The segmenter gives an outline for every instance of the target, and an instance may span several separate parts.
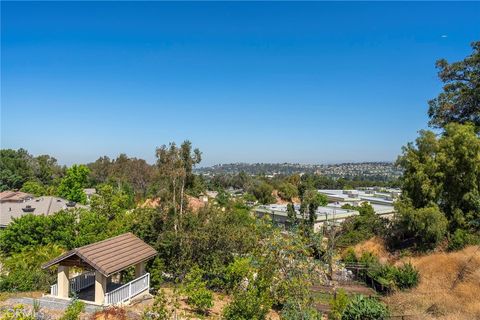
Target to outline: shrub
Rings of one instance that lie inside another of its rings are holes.
[[[80,318],[80,314],[84,311],[85,305],[83,302],[74,299],[68,306],[64,314],[60,319],[61,320],[77,320]]]
[[[322,320],[322,314],[313,306],[304,306],[300,305],[296,302],[289,299],[283,306],[281,312],[281,320],[296,320],[300,319],[305,320]]]
[[[242,258],[236,257],[232,263],[227,266],[225,275],[225,279],[227,288],[231,290],[235,288],[243,280],[247,278],[250,272],[251,268],[250,264],[252,259],[248,258]]]
[[[271,301],[266,291],[262,289],[262,286],[251,284],[246,288],[237,288],[234,294],[233,299],[225,308],[223,312],[223,318],[226,320],[261,320],[265,319],[271,306]]]
[[[342,259],[344,263],[349,264],[354,264],[358,262],[354,249],[352,247],[348,247],[350,248],[347,248],[343,255],[343,257]]]
[[[375,298],[368,298],[362,295],[357,295],[350,300],[342,314],[341,320],[379,320],[388,319],[389,315],[389,312],[386,306]]]
[[[453,235],[450,235],[448,245],[448,250],[453,251],[460,250],[464,248],[465,246],[470,245],[479,244],[480,242],[480,236],[472,234],[465,230],[461,229],[456,229]]]
[[[9,310],[0,309],[0,320],[35,320],[35,316],[33,313],[29,314],[26,311],[23,305],[18,305]]]
[[[418,284],[419,280],[419,273],[417,269],[411,264],[407,263],[402,266],[395,269],[395,281],[396,287],[402,290],[407,289],[414,287]]]
[[[168,308],[168,300],[166,296],[164,290],[160,289],[155,296],[153,306],[145,311],[142,317],[143,320],[167,320],[171,318],[172,312]]]
[[[417,209],[413,208],[410,204],[399,202],[396,207],[398,214],[393,223],[394,232],[392,235],[391,241],[394,246],[407,242],[410,242],[415,247],[420,250],[426,250],[434,248],[444,237],[447,231],[448,221],[444,214],[435,206]],[[397,243],[399,239],[401,243]]]
[[[332,297],[329,303],[330,304],[330,308],[329,319],[336,320],[340,320],[342,316],[342,314],[346,307],[349,302],[349,298],[343,289],[341,289],[334,295],[336,296]]]
[[[194,266],[186,276],[184,282],[183,288],[183,292],[187,295],[187,303],[197,309],[201,313],[206,313],[213,305],[213,295],[211,291],[207,289],[206,285],[206,281],[203,280],[203,276],[204,272],[198,266]]]

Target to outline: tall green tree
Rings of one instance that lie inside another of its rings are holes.
[[[404,169],[402,180],[403,198],[409,201],[414,208],[422,208],[437,205],[450,221],[450,230],[460,227],[465,228],[480,227],[480,139],[476,134],[474,124],[465,124],[451,123],[446,125],[443,133],[438,139],[432,131],[422,131],[414,146],[411,142],[403,149],[403,153],[399,158],[397,163]]]
[[[80,203],[86,203],[87,197],[83,190],[86,186],[87,187],[89,171],[88,167],[84,165],[74,165],[68,169],[67,169],[65,177],[61,181],[57,191],[59,196],[63,197],[71,201],[74,201]]]
[[[480,41],[472,43],[473,53],[461,61],[450,63],[443,59],[437,61],[436,66],[439,70],[438,74],[440,79],[444,84],[443,91],[435,98],[429,101],[429,107],[428,114],[430,118],[430,125],[436,127],[444,127],[450,122],[463,123],[471,122],[475,125],[477,132],[480,130]]]
[[[26,181],[34,179],[33,158],[25,149],[11,150],[13,149],[0,149],[0,191],[12,189],[20,189]]]

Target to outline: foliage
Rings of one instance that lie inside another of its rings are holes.
[[[359,211],[359,215],[348,218],[342,223],[340,233],[337,244],[344,246],[353,245],[377,235],[383,235],[386,229],[386,221],[377,215],[375,213],[372,206],[367,203],[363,203],[361,206],[357,207],[350,205],[345,205],[341,207],[344,209],[355,210]]]
[[[432,131],[421,131],[414,146],[411,142],[403,149],[403,153],[396,162],[405,170],[401,180],[404,199],[408,200],[415,209],[438,205],[449,221],[449,229],[453,232],[456,228],[473,229],[479,229],[480,209],[480,140],[475,131],[475,127],[470,124],[449,123],[445,126],[443,134],[438,139]]]
[[[434,248],[444,237],[446,233],[448,221],[438,208],[434,206],[417,209],[413,208],[409,203],[403,202],[399,202],[396,206],[397,212],[398,212],[393,221],[393,230],[394,232],[390,240],[391,244],[395,247],[404,244],[402,243],[413,244],[418,250],[424,250]]]
[[[84,302],[77,300],[73,299],[65,311],[64,315],[59,319],[62,320],[76,320],[80,319],[80,314],[84,311],[85,307],[85,306]]]
[[[159,289],[154,297],[154,301],[152,307],[146,310],[143,314],[142,319],[145,320],[166,320],[171,319],[172,311],[169,307],[169,302],[163,289]]]
[[[288,201],[292,201],[293,199],[294,198],[298,196],[298,190],[294,184],[288,182],[284,182],[279,185],[278,190],[278,195],[284,200]]]
[[[153,262],[150,268],[148,268],[150,275],[151,282],[150,284],[152,288],[157,289],[158,289],[163,282],[163,273],[165,269],[165,266],[163,260],[157,257],[156,257]]]
[[[47,155],[42,155],[37,157],[33,157],[24,149],[13,150],[11,149],[0,149],[0,191],[16,189],[20,189],[25,182],[30,181],[36,181],[43,185],[50,185],[63,174],[63,170],[57,163],[56,159]]]
[[[273,190],[273,186],[268,183],[264,181],[258,181],[257,183],[253,185],[249,191],[250,193],[254,195],[257,200],[262,204],[268,204],[273,203],[275,202],[275,198],[272,194]]]
[[[107,184],[97,186],[97,193],[92,196],[90,205],[91,205],[92,210],[98,214],[106,217],[110,220],[114,218],[118,214],[127,209],[131,208],[133,204],[133,199],[125,192],[121,189],[115,188],[111,185]]]
[[[0,308],[0,311],[2,311],[0,315],[0,320],[36,320],[34,313],[28,314],[26,311],[23,305],[17,305],[12,308],[13,309],[7,310],[1,310]]]
[[[342,314],[346,307],[349,302],[349,298],[345,291],[343,289],[339,289],[334,295],[329,302],[330,306],[329,319],[336,320],[341,320]]]
[[[206,286],[207,282],[203,280],[204,271],[199,268],[198,266],[194,266],[189,272],[186,276],[183,285],[183,291],[187,297],[187,303],[195,308],[202,313],[206,313],[213,305],[213,296],[212,291],[208,290]]]
[[[118,188],[122,188],[122,186],[131,186],[133,192],[138,198],[142,198],[146,196],[148,191],[152,186],[154,182],[155,172],[155,167],[147,163],[144,159],[130,158],[125,154],[120,154],[115,160],[105,156],[98,159],[95,162],[88,164],[90,171],[89,180],[94,184],[110,184]]]
[[[344,320],[380,320],[389,318],[389,312],[386,306],[374,298],[368,297],[370,298],[365,297],[362,295],[357,295],[352,298],[343,311],[341,319]]]
[[[395,276],[395,283],[396,287],[402,290],[412,288],[418,285],[419,279],[419,273],[417,269],[415,269],[413,265],[409,263],[407,263],[397,268],[394,270]]]
[[[72,248],[74,239],[72,236],[74,234],[75,216],[72,212],[61,211],[51,215],[47,216],[30,214],[24,215],[19,218],[13,220],[0,234],[0,248],[3,253],[8,254],[17,252],[21,252],[24,248],[34,246],[41,245],[39,246],[55,243],[66,248]]]
[[[41,269],[41,265],[46,262],[61,254],[64,250],[58,246],[50,244],[49,245],[26,248],[22,251],[2,259],[2,268],[0,276],[0,291],[20,291],[43,290],[48,287],[55,275],[51,272],[47,271]]]
[[[61,181],[57,191],[58,195],[71,201],[85,204],[87,199],[85,194],[83,190],[87,185],[88,181],[88,176],[90,171],[87,166],[83,165],[74,165],[67,170],[64,177]]]
[[[443,90],[437,97],[429,101],[429,107],[428,114],[430,118],[430,125],[437,127],[444,127],[449,123],[453,122],[462,123],[471,122],[478,128],[480,128],[480,42],[472,42],[473,53],[460,62],[449,63],[444,59],[438,60],[435,65],[439,70],[438,74],[441,81],[444,83]]]
[[[28,181],[26,182],[25,182],[20,190],[21,191],[27,193],[32,194],[35,196],[39,196],[44,195],[46,194],[46,190],[43,185],[36,181]]]
[[[468,231],[461,229],[457,229],[451,236],[450,234],[448,245],[448,250],[453,251],[460,250],[469,245],[476,245],[480,244],[480,234],[469,233]]]
[[[258,278],[250,278],[246,287],[239,286],[235,291],[231,302],[223,309],[223,318],[226,320],[261,320],[265,319],[271,307],[272,302],[266,289],[266,285]]]
[[[225,271],[225,276],[226,288],[230,290],[234,289],[243,281],[250,278],[252,275],[251,258],[247,258],[235,257],[233,262],[228,265]]]

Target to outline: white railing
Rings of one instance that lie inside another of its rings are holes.
[[[90,271],[92,272],[87,272],[79,275],[69,280],[70,288],[70,292],[78,292],[83,289],[88,287],[94,285],[95,281],[95,271]],[[50,295],[54,296],[58,296],[58,284],[56,283],[50,287]]]
[[[71,279],[70,280],[70,291],[73,292],[77,292],[83,289],[93,285],[95,282],[95,271],[90,271],[92,272],[87,272],[79,275]]]
[[[127,301],[139,294],[149,289],[150,285],[150,274],[146,272],[146,274],[138,278],[133,280],[126,284],[112,291],[105,294],[105,304],[110,305],[119,304]]]
[[[51,286],[50,289],[50,295],[54,296],[58,296],[58,286],[59,285],[55,284]]]

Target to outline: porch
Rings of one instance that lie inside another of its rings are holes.
[[[58,264],[57,281],[50,289],[50,296],[67,300],[73,295],[86,302],[98,305],[112,305],[126,303],[142,293],[148,293],[150,286],[150,274],[145,272],[145,262],[156,255],[156,251],[131,233],[122,235],[72,250],[45,264],[42,268],[47,268]],[[135,279],[126,283],[121,282],[120,271],[135,266]],[[80,268],[86,271],[70,279],[70,267]]]

